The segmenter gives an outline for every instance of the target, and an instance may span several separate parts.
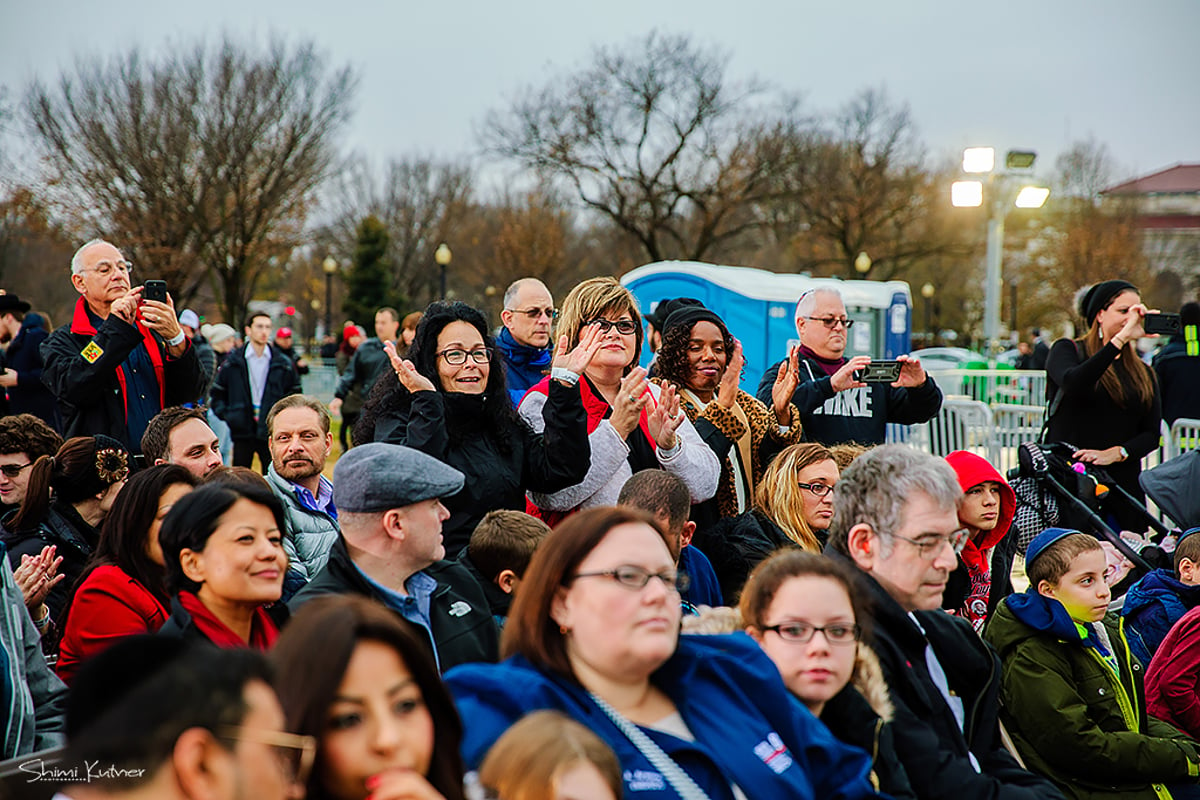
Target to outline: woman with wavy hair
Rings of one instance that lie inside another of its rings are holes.
[[[1072,457],[1104,468],[1118,485],[1141,502],[1145,498],[1138,481],[1142,458],[1157,449],[1162,415],[1161,395],[1153,370],[1142,361],[1135,347],[1137,340],[1146,335],[1143,325],[1147,311],[1135,286],[1124,280],[1108,280],[1089,287],[1080,297],[1079,312],[1088,329],[1080,339],[1060,339],[1052,345],[1047,361],[1048,441],[1069,443],[1077,448]],[[1115,513],[1122,525],[1137,531],[1146,525],[1136,512],[1120,507]]]
[[[451,515],[442,528],[447,559],[454,559],[467,543],[473,530],[487,512],[499,509],[525,510],[525,491],[555,492],[578,482],[588,469],[589,455],[585,413],[574,385],[600,347],[599,334],[591,331],[568,352],[565,340],[557,344],[544,407],[539,410],[537,432],[515,414],[506,391],[504,368],[482,312],[462,302],[436,302],[427,306],[406,359],[400,359],[393,345],[385,345],[393,369],[376,381],[355,430],[355,442],[379,441],[413,447],[456,468],[466,475],[464,490],[443,501]]]
[[[798,443],[785,448],[768,466],[756,488],[754,506],[748,511],[735,517],[725,518],[706,531],[698,530],[693,541],[710,559],[721,583],[722,595],[730,602],[736,599],[750,571],[762,560],[781,547],[795,547],[818,554],[824,547],[833,515],[832,489],[840,474],[833,453],[823,445],[815,443]]]

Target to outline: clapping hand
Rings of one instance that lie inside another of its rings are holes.
[[[608,420],[612,426],[624,440],[638,424],[642,410],[650,399],[645,368],[635,366],[621,381],[617,395],[612,403],[612,413]]]
[[[552,368],[556,369],[560,368],[568,370],[578,375],[582,375],[603,343],[603,336],[598,325],[593,324],[585,326],[579,342],[576,347],[568,352],[569,341],[566,335],[560,337],[552,364]]]
[[[389,341],[384,343],[384,349],[388,357],[400,383],[411,393],[423,391],[434,391],[435,387],[430,379],[418,372],[412,362],[405,359],[401,359],[397,353],[393,342]]]
[[[726,367],[718,385],[716,396],[717,403],[727,409],[731,409],[736,401],[737,393],[739,389],[741,374],[745,362],[742,345],[739,340],[734,339],[733,351],[729,355]]]
[[[777,420],[780,425],[789,425],[791,421],[789,406],[798,383],[799,370],[798,365],[798,348],[792,348],[788,358],[784,361],[779,370],[772,388],[772,401]]]
[[[662,450],[670,450],[674,448],[677,440],[676,431],[686,416],[680,406],[680,400],[673,385],[668,384],[662,389],[656,406],[647,417],[647,427],[658,448]]]
[[[65,578],[65,574],[59,574],[57,571],[63,560],[62,556],[56,556],[56,546],[47,544],[37,556],[27,554],[22,556],[21,563],[13,572],[14,579],[23,596],[25,604],[31,611],[42,605],[50,590]]]

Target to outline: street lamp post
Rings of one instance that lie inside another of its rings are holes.
[[[1049,189],[1028,184],[1030,170],[1035,162],[1036,154],[1031,151],[1008,151],[1005,161],[1005,171],[995,172],[995,149],[990,147],[974,147],[963,150],[963,172],[987,175],[986,185],[990,211],[987,232],[984,323],[984,331],[989,359],[994,359],[999,349],[1000,306],[1003,288],[1002,277],[1002,259],[1005,219],[1011,207],[1026,208],[1040,208],[1048,198]],[[952,204],[957,207],[978,207],[984,204],[984,182],[980,180],[955,181],[951,188]]]
[[[333,277],[338,270],[338,262],[330,255],[323,260],[322,266],[325,276],[325,334],[328,335],[332,333],[332,283]]]
[[[435,262],[440,266],[440,298],[445,300],[447,296],[447,289],[446,274],[447,268],[452,259],[452,252],[448,245],[443,241],[437,248],[434,255]]]
[[[927,281],[921,288],[920,293],[924,299],[925,317],[925,327],[927,342],[931,347],[934,343],[934,338],[932,327],[932,308],[933,300],[936,290],[934,285]]]

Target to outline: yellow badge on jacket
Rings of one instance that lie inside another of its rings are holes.
[[[82,351],[81,354],[85,360],[91,363],[95,363],[104,353],[103,349],[96,344],[93,339]]]

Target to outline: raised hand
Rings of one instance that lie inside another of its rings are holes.
[[[661,391],[656,407],[648,414],[647,425],[650,434],[659,448],[665,450],[672,450],[676,444],[676,430],[683,422],[685,415],[680,406],[680,401],[674,386],[667,384]]]
[[[643,409],[650,400],[645,368],[635,367],[621,381],[617,395],[612,403],[612,413],[608,421],[624,440],[638,424]]]
[[[429,379],[417,371],[415,367],[411,361],[400,358],[396,351],[394,342],[389,341],[384,343],[384,348],[399,381],[409,392],[413,393],[421,391],[434,391],[435,387]]]
[[[793,395],[798,383],[799,370],[798,365],[798,348],[792,348],[787,359],[782,363],[772,388],[772,403],[777,419],[781,425],[790,425],[791,417],[789,407]]]
[[[734,347],[728,358],[726,368],[718,385],[716,396],[717,403],[728,409],[732,408],[736,400],[742,371],[745,362],[742,346],[740,340],[734,339]]]
[[[33,610],[41,606],[51,589],[65,578],[65,574],[58,574],[57,571],[63,560],[62,556],[56,556],[56,546],[47,544],[37,556],[24,555],[19,566],[13,572],[15,582],[21,591],[27,608]]]
[[[922,385],[926,379],[926,374],[917,357],[902,354],[895,359],[901,363],[901,371],[898,380],[890,385],[897,387],[914,387]]]
[[[598,325],[593,324],[585,326],[577,346],[568,352],[569,341],[566,335],[560,337],[552,364],[552,368],[564,368],[578,375],[582,375],[594,356],[603,344],[603,338]]]

